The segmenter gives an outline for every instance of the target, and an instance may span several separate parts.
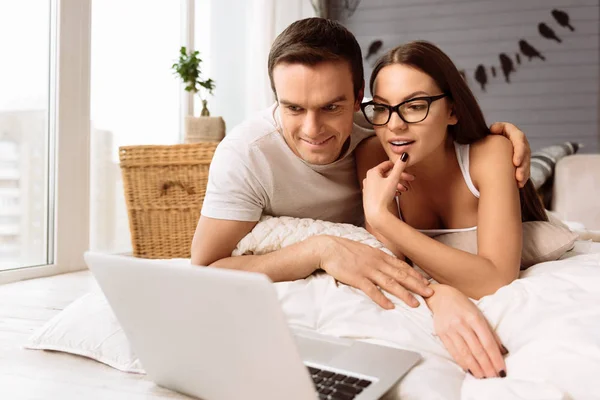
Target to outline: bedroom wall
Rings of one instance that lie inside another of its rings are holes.
[[[365,56],[369,55],[369,45],[380,39],[383,46],[364,63],[367,82],[375,60],[387,50],[407,41],[421,39],[435,43],[450,56],[460,70],[464,70],[469,85],[481,104],[488,122],[507,120],[516,123],[527,135],[534,150],[549,145],[569,140],[584,143],[584,152],[600,152],[599,58],[600,0],[507,0],[503,1],[475,0],[361,0],[354,12],[348,10],[339,18],[357,37]],[[534,57],[530,60],[520,49],[519,40],[524,40],[545,58]],[[566,12],[573,30],[560,24],[551,12],[554,8]],[[501,52],[509,57],[515,70],[504,75],[499,58]],[[474,76],[479,65],[483,66],[487,80],[484,90]],[[540,22],[555,33],[558,40],[543,37],[538,30]],[[491,66],[495,68],[496,76],[492,75]]]

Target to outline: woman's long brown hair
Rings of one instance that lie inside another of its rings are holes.
[[[470,89],[454,64],[447,55],[436,46],[426,41],[415,41],[394,48],[379,59],[374,68],[370,80],[370,88],[373,93],[374,83],[376,78],[381,69],[389,65],[398,64],[409,65],[422,71],[431,77],[442,91],[448,94],[452,101],[455,114],[458,120],[457,125],[448,125],[448,131],[454,141],[460,144],[471,144],[487,136],[490,132],[480,107]],[[523,222],[530,221],[547,221],[548,219],[543,206],[530,180],[528,180],[523,188],[519,190],[521,209],[521,218]]]

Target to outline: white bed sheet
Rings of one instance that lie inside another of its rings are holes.
[[[417,351],[424,359],[385,398],[406,400],[467,399],[507,400],[600,399],[600,269],[600,243],[576,242],[576,247],[561,260],[537,265],[526,271],[519,280],[480,300],[478,304],[510,352],[506,359],[508,376],[504,378],[479,380],[465,373],[454,362],[434,333],[431,313],[424,303],[417,309],[411,309],[391,296],[397,308],[388,311],[381,309],[360,291],[340,284],[327,275],[319,275],[296,281],[275,284],[283,309],[291,325],[311,329],[324,334],[358,339],[384,345]],[[48,348],[81,354],[79,347],[86,345],[98,350],[97,343],[107,343],[89,332],[102,332],[93,324],[109,325],[112,337],[118,332],[122,341],[110,345],[111,354],[126,365],[133,365],[136,360],[114,316],[103,299],[96,298],[97,308],[92,310],[86,306],[72,316],[77,304],[53,319],[34,336],[29,348]],[[91,312],[84,329],[72,330],[72,324],[78,324]],[[100,359],[87,352],[86,356]],[[176,262],[189,263],[182,259]]]
[[[361,292],[348,286],[338,284],[328,275],[320,275],[301,280],[276,284],[283,308],[291,325],[312,329],[323,334],[354,338],[380,344],[418,351],[425,359],[410,372],[387,398],[430,400],[437,399],[544,399],[600,399],[600,243],[577,242],[576,248],[561,260],[536,265],[523,273],[521,279],[476,302],[511,353],[506,358],[508,376],[504,378],[478,380],[467,374],[454,362],[439,339],[434,335],[431,313],[423,304],[417,309],[410,309],[394,297],[395,310],[386,311],[380,308]]]

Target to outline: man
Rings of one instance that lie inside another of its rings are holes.
[[[319,18],[296,21],[276,38],[270,52],[268,66],[271,85],[278,102],[257,117],[239,125],[220,143],[213,158],[202,213],[192,242],[192,263],[266,273],[275,282],[305,278],[320,268],[339,281],[360,289],[385,309],[394,307],[378,287],[386,290],[412,306],[418,306],[418,302],[409,291],[428,297],[433,293],[425,279],[405,263],[369,246],[348,240],[324,235],[312,237],[304,241],[269,254],[231,257],[231,253],[241,239],[253,229],[262,214],[310,218],[361,225],[363,221],[361,193],[355,170],[354,150],[361,141],[375,133],[353,124],[354,113],[359,111],[364,89],[362,54],[355,37],[339,23]],[[529,175],[529,147],[523,133],[511,124],[500,123],[493,126],[493,132],[505,134],[514,144],[518,179],[522,187]]]

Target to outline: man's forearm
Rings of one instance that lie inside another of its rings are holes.
[[[313,237],[298,243],[287,247],[264,255],[251,255],[231,257],[224,258],[211,264],[211,266],[216,267],[264,273],[274,282],[295,280],[305,278],[319,268],[319,237]]]

